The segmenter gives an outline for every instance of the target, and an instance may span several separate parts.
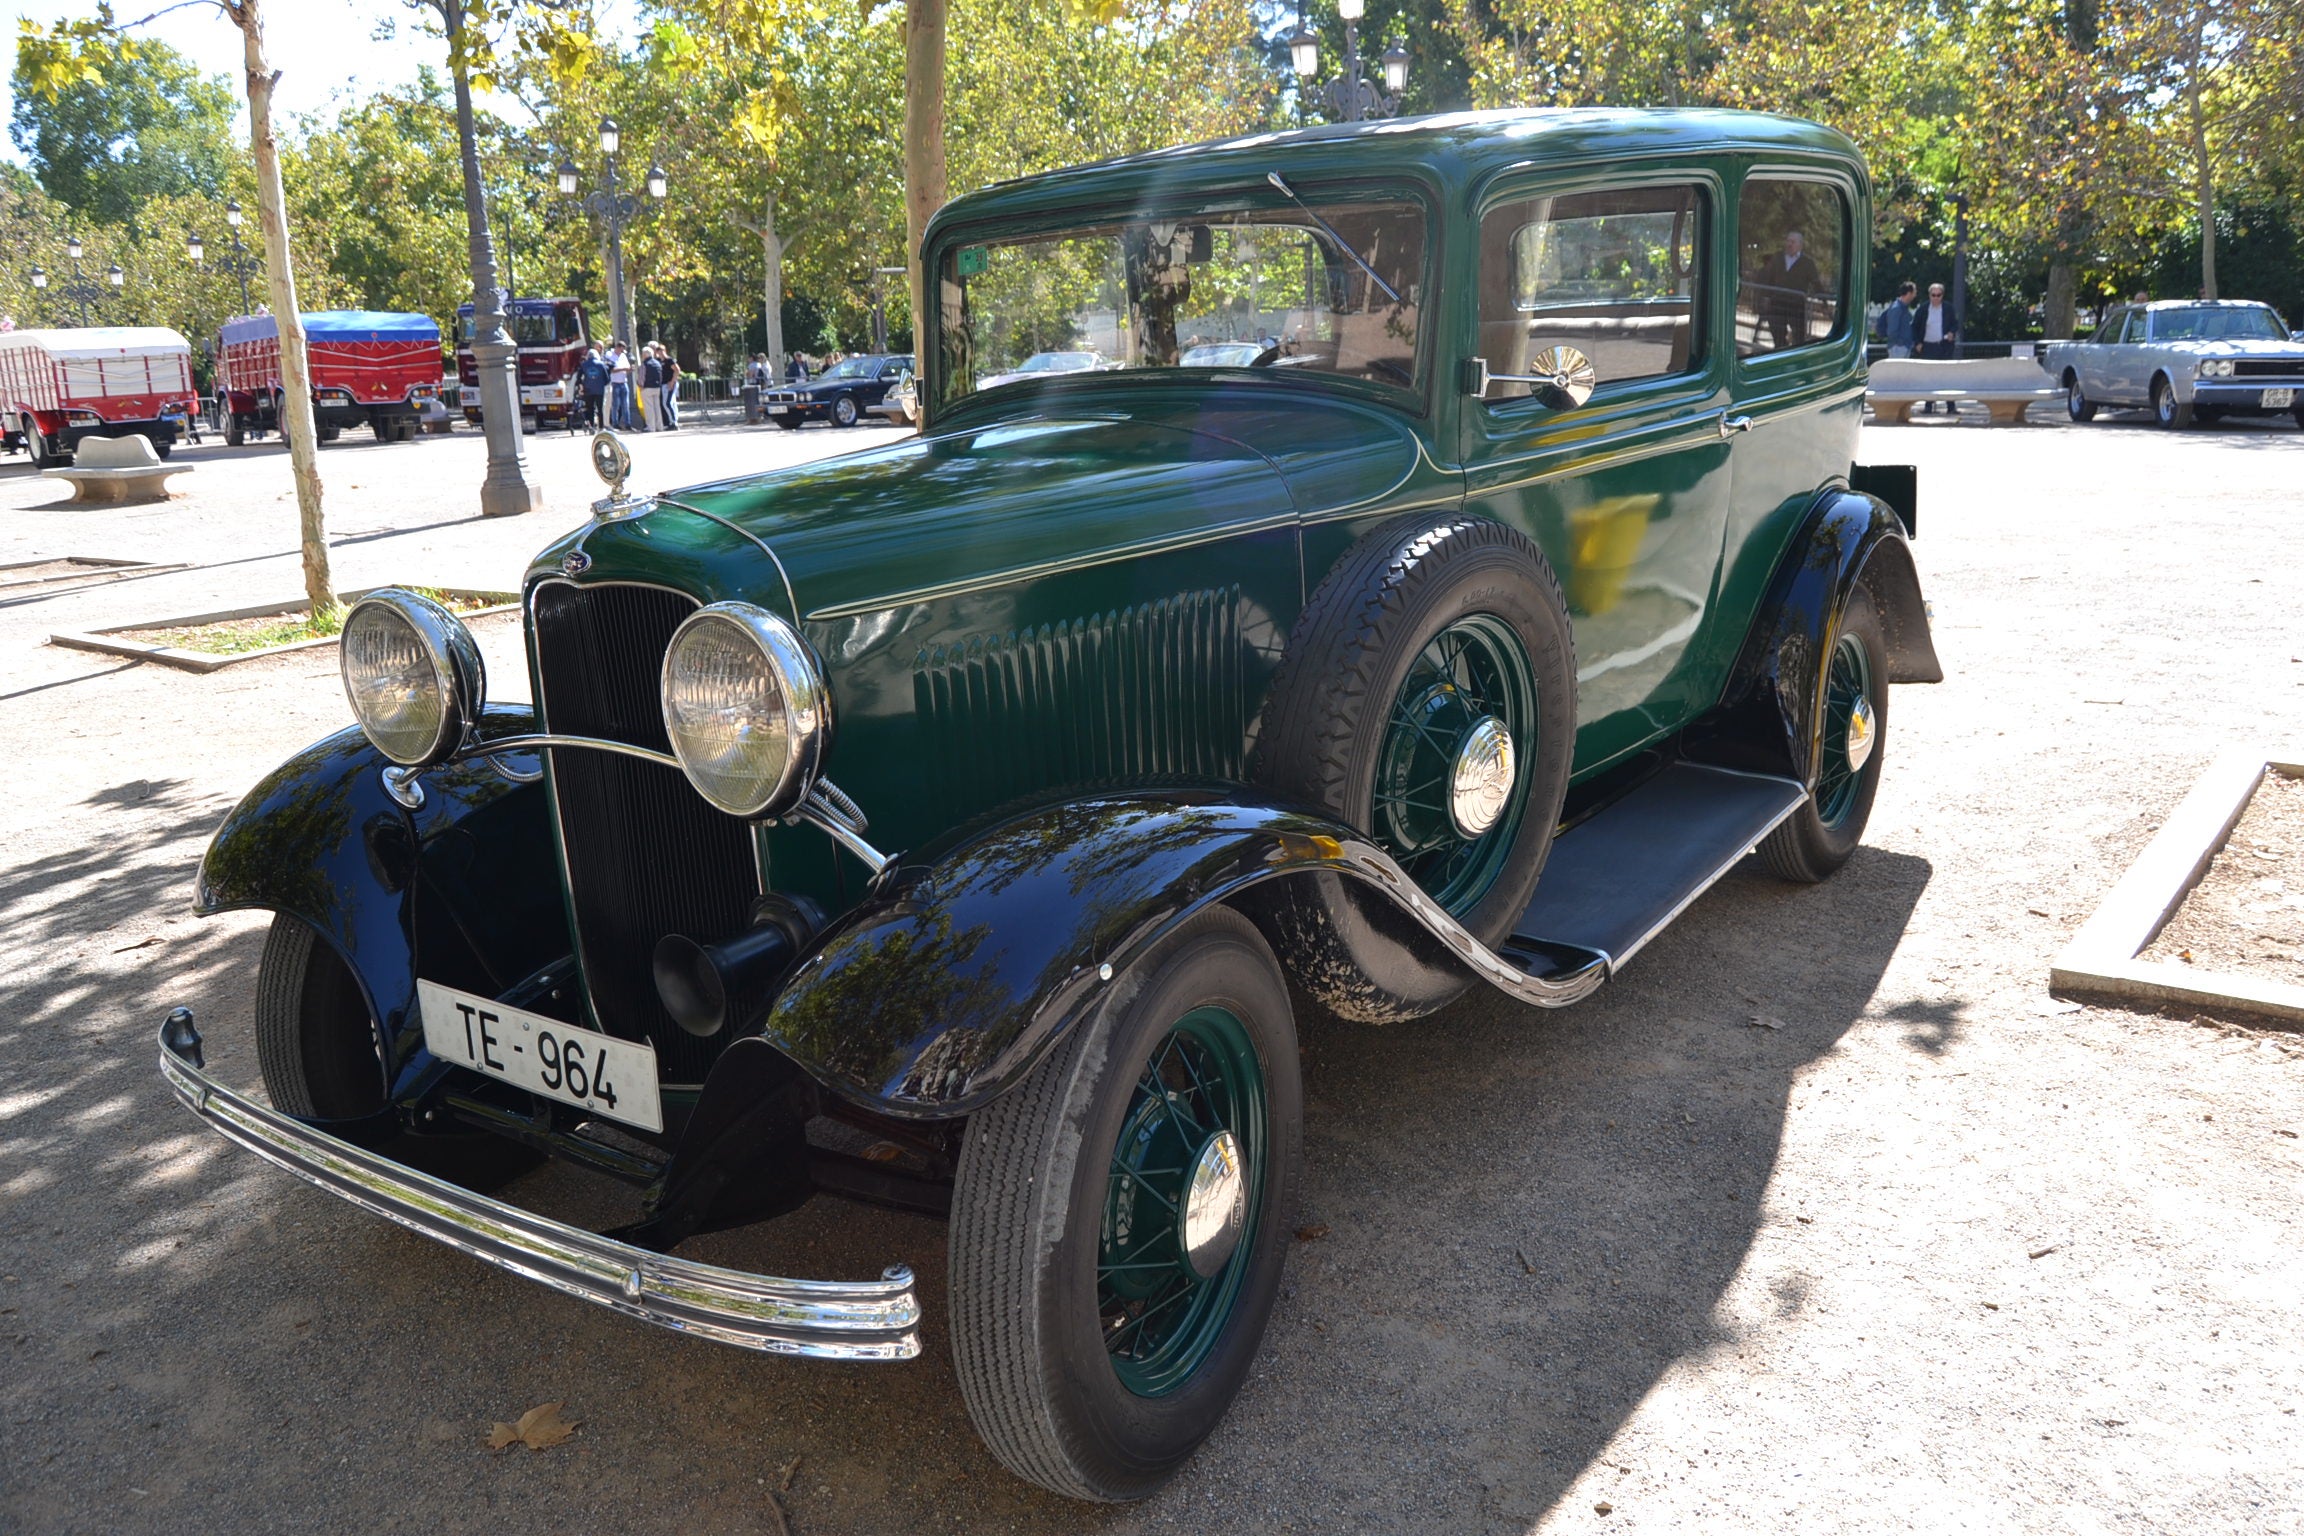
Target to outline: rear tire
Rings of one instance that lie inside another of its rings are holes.
[[[62,461],[50,448],[46,438],[33,418],[27,416],[22,419],[22,431],[31,463],[37,470],[57,466]]]
[[[1024,1081],[970,1120],[962,1150],[950,1228],[951,1332],[956,1373],[974,1425],[995,1456],[1018,1476],[1070,1497],[1108,1502],[1144,1497],[1167,1481],[1223,1418],[1253,1362],[1279,1285],[1300,1175],[1301,1084],[1294,1024],[1280,967],[1254,925],[1221,905],[1197,915],[1116,983],[1099,1014],[1076,1027]],[[1235,1196],[1210,1203],[1231,1218],[1189,1230],[1238,1236],[1188,1261],[1182,1216],[1192,1169],[1236,1170]]]
[[[1827,671],[1815,712],[1820,732],[1819,767],[1812,795],[1762,841],[1758,851],[1763,866],[1778,878],[1801,883],[1819,883],[1845,864],[1861,841],[1877,791],[1885,755],[1889,676],[1882,623],[1869,591],[1861,586],[1852,594],[1827,651]],[[1869,728],[1860,733],[1851,726],[1859,705],[1868,714]]]
[[[2191,404],[2177,401],[2170,382],[2164,374],[2154,378],[2151,389],[2151,404],[2155,420],[2164,429],[2183,430],[2193,426],[2194,409]]]
[[[246,429],[241,415],[235,412],[227,414],[225,419],[224,438],[227,446],[236,448],[244,445],[246,437]]]
[[[174,448],[174,440],[163,440],[156,438],[150,438],[156,456],[164,462],[170,457]]]

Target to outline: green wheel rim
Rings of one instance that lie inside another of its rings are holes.
[[[1113,1368],[1123,1385],[1139,1396],[1158,1397],[1185,1383],[1209,1356],[1225,1330],[1253,1257],[1269,1143],[1266,1089],[1261,1065],[1244,1024],[1228,1009],[1209,1005],[1184,1015],[1154,1047],[1140,1074],[1109,1163],[1096,1272],[1099,1325]],[[1215,1273],[1202,1277],[1186,1259],[1179,1229],[1193,1166],[1203,1147],[1224,1131],[1236,1138],[1240,1151],[1247,1210],[1238,1243]]]
[[[1393,702],[1379,754],[1372,799],[1371,831],[1376,840],[1431,897],[1454,916],[1462,917],[1487,895],[1516,840],[1527,798],[1526,789],[1536,754],[1537,694],[1533,673],[1517,635],[1500,618],[1474,614],[1442,629],[1420,650]],[[1477,836],[1467,836],[1456,824],[1449,809],[1456,758],[1468,734],[1484,717],[1500,721],[1514,749],[1511,788],[1501,816]]]
[[[1826,681],[1823,743],[1815,800],[1821,821],[1828,828],[1837,828],[1844,822],[1855,805],[1862,782],[1862,771],[1852,762],[1850,752],[1850,725],[1859,704],[1868,704],[1871,694],[1871,672],[1867,649],[1855,635],[1841,635],[1834,649]]]

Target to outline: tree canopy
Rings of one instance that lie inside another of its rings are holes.
[[[118,224],[128,222],[153,199],[212,192],[222,185],[233,159],[235,92],[225,76],[205,76],[182,54],[162,43],[142,39],[132,46],[86,50],[83,65],[51,98],[37,88],[38,55],[21,53],[13,72],[12,140],[47,195],[95,223]]]

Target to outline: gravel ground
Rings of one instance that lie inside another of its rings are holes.
[[[2206,970],[2244,973],[2295,985],[2304,983],[2304,780],[2269,772],[2209,869],[2142,957],[2152,960],[2195,964]]]
[[[198,1007],[222,1075],[257,1082],[248,1003],[262,920],[186,916],[193,865],[220,813],[284,754],[345,718],[328,650],[196,677],[40,647],[41,634],[295,593],[285,469],[276,450],[194,451],[196,495],[160,510],[66,517],[20,475],[0,475],[0,560],[86,554],[246,562],[0,603],[0,730],[13,776],[0,843],[0,1528],[27,1531],[778,1531],[769,1491],[790,1466],[794,1532],[1519,1531],[2303,1531],[2304,1045],[2296,1035],[2057,1003],[2044,992],[2048,961],[2220,748],[2304,736],[2303,439],[2288,427],[2165,434],[2123,423],[2001,430],[1946,424],[1869,431],[1867,456],[1922,465],[1921,563],[1949,681],[1896,692],[1868,846],[1822,888],[1733,875],[1588,1005],[1545,1015],[1478,998],[1410,1027],[1307,1026],[1307,1223],[1261,1361],[1231,1418],[1170,1490],[1127,1510],[1070,1506],[1007,1478],[973,1439],[947,1363],[939,1224],[818,1201],[787,1222],[695,1243],[699,1256],[794,1274],[865,1275],[908,1261],[931,1298],[925,1358],[901,1367],[771,1361],[642,1327],[492,1272],[309,1189],[215,1139],[169,1100],[152,1065],[154,1025],[172,1003]],[[435,508],[469,506],[480,459],[471,439],[327,454],[345,580],[497,585],[591,494],[572,444],[534,446],[560,515],[487,525]],[[851,444],[846,436],[726,432],[640,447],[644,485]],[[553,1451],[485,1451],[490,1424],[556,1399],[582,1427]],[[585,1210],[590,1186],[548,1169],[515,1190],[547,1210]],[[516,627],[482,621],[499,689],[518,684]]]

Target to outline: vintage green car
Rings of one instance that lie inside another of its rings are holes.
[[[1940,676],[1912,558],[1913,472],[1857,465],[1871,187],[1854,146],[1813,123],[1721,112],[1528,111],[1312,129],[1181,148],[1014,182],[954,201],[930,226],[920,437],[781,472],[632,497],[616,440],[594,443],[613,493],[534,563],[523,594],[534,708],[488,705],[477,648],[454,616],[409,592],[367,596],[349,614],[340,654],[356,725],[309,748],[252,791],[219,832],[198,878],[198,909],[277,913],[255,986],[264,1101],[210,1077],[188,1012],[163,1023],[161,1065],[182,1100],[227,1136],[360,1205],[501,1267],[640,1319],[761,1351],[886,1361],[918,1354],[920,1299],[907,1267],[865,1279],[776,1279],[675,1257],[690,1234],[774,1217],[823,1192],[949,1216],[949,1331],[965,1401],[993,1451],[1021,1476],[1085,1499],[1135,1498],[1170,1477],[1228,1409],[1275,1303],[1301,1171],[1298,1009],[1369,1022],[1414,1018],[1482,986],[1541,1010],[1583,999],[1748,852],[1787,880],[1822,880],[1857,846],[1881,775],[1890,684]],[[637,1185],[634,1223],[586,1233],[480,1192],[546,1154]],[[976,384],[1052,348],[1101,352],[1116,368]],[[1222,366],[1183,366],[1186,350],[1230,344]]]

